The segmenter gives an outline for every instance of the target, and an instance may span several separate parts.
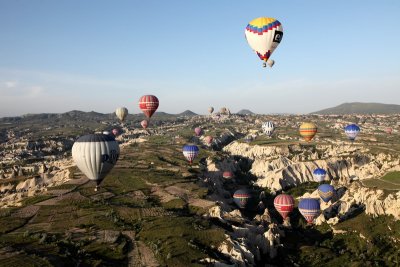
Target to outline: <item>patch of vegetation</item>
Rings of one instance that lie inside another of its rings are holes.
[[[384,176],[381,179],[388,182],[396,184],[400,186],[400,171],[393,171],[388,173]]]
[[[206,251],[211,250],[225,240],[224,230],[211,228],[210,223],[191,217],[170,217],[168,218],[155,218],[143,224],[143,228],[139,234],[139,238],[147,243],[154,252],[158,260],[163,264],[169,266],[203,266],[197,262],[203,258],[207,257]]]
[[[187,205],[187,203],[183,200],[179,198],[175,199],[174,199],[162,204],[163,207],[168,210],[180,210],[184,209]]]
[[[26,206],[35,204],[49,199],[54,198],[54,196],[48,195],[37,195],[35,196],[26,198],[21,201],[23,202],[21,202],[23,206]]]

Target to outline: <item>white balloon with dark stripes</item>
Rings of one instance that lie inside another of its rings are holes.
[[[262,125],[262,129],[265,134],[270,137],[273,133],[275,129],[275,126],[273,122],[269,121],[268,122],[264,122]]]
[[[97,185],[95,191],[97,191],[97,187],[106,176],[112,169],[118,160],[120,152],[118,143],[115,140],[111,135],[97,134],[91,134],[80,137],[76,140],[72,148],[72,156],[77,166],[87,177],[90,180],[96,181]]]

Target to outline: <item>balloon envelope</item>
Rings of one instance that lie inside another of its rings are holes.
[[[205,139],[206,143],[209,145],[212,143],[213,139],[213,137],[211,136],[206,136]]]
[[[245,30],[245,36],[247,41],[249,45],[262,61],[267,62],[271,55],[280,43],[283,36],[283,28],[280,22],[273,18],[264,17],[260,17],[250,21]]]
[[[202,129],[200,127],[196,127],[194,130],[194,131],[196,135],[196,136],[200,136],[202,133]]]
[[[208,110],[209,113],[212,114],[214,110],[214,108],[213,107],[209,107]]]
[[[299,211],[309,224],[312,224],[314,220],[320,213],[320,205],[318,200],[313,198],[304,198],[300,200],[298,207]]]
[[[80,137],[76,140],[72,148],[72,157],[77,166],[90,180],[94,180],[98,185],[112,169],[118,160],[120,151],[118,143],[115,140],[111,135],[97,134],[91,134]]]
[[[294,208],[294,200],[292,196],[285,194],[281,194],[277,196],[276,196],[274,200],[274,205],[275,209],[279,212],[283,219],[285,220],[293,210]]]
[[[115,113],[118,118],[121,122],[123,122],[128,114],[128,109],[124,107],[120,107],[116,109]]]
[[[230,171],[224,171],[222,176],[224,177],[222,178],[229,179],[234,177],[234,174]]]
[[[322,200],[327,203],[328,202],[330,201],[335,193],[335,190],[333,186],[329,184],[323,184],[318,187],[318,193]]]
[[[245,209],[248,205],[250,198],[251,200],[251,195],[249,191],[245,189],[240,189],[236,191],[233,196],[233,199],[236,205],[241,209]]]
[[[345,132],[345,133],[349,139],[349,140],[354,141],[359,133],[360,131],[360,127],[355,124],[349,124],[351,125],[347,125],[344,130]]]
[[[142,120],[141,123],[141,125],[145,130],[148,126],[148,121],[146,120]]]
[[[325,180],[327,173],[324,169],[320,168],[318,168],[313,171],[314,180],[317,182],[321,182]]]
[[[112,130],[112,134],[115,136],[118,136],[119,134],[119,130],[115,128]]]
[[[389,134],[392,134],[393,129],[391,127],[387,127],[389,128],[386,128],[386,132]]]
[[[269,121],[268,122],[264,122],[262,125],[262,129],[265,134],[270,137],[273,133],[275,129],[275,126],[273,122]]]
[[[316,134],[317,132],[317,126],[313,123],[304,123],[300,126],[299,130],[300,134],[304,139],[306,141],[311,141]]]
[[[189,161],[190,165],[197,156],[199,152],[199,148],[195,145],[184,145],[182,151],[183,149],[183,153],[184,157]]]
[[[149,119],[155,112],[158,108],[159,104],[159,101],[157,97],[153,95],[143,95],[139,100],[139,107],[143,112],[145,116]]]

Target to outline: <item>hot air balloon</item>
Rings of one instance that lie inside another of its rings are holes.
[[[141,123],[141,127],[142,125],[143,129],[146,129],[148,126],[148,121],[146,120],[142,120]]]
[[[118,118],[121,122],[123,122],[128,114],[128,109],[124,107],[120,107],[116,109],[115,113]]]
[[[234,174],[230,171],[224,171],[222,175],[224,179],[225,178],[226,179],[230,179],[234,177]]]
[[[194,130],[194,131],[196,135],[196,136],[200,136],[202,133],[202,129],[200,127],[196,127]]]
[[[289,213],[293,211],[294,207],[294,200],[292,196],[285,194],[281,194],[277,196],[276,196],[274,200],[274,206],[275,208],[280,214],[285,221],[289,214]]]
[[[355,124],[349,124],[351,125],[347,125],[344,130],[345,130],[345,133],[349,139],[349,140],[354,141],[359,133],[360,131],[360,127]]]
[[[275,129],[275,126],[273,122],[269,121],[268,122],[264,122],[262,125],[262,129],[265,134],[270,137],[273,133]]]
[[[391,134],[392,134],[392,130],[394,130],[390,127],[387,127],[386,129],[386,133]]]
[[[214,108],[213,107],[209,107],[208,110],[209,113],[212,114],[214,110]]]
[[[277,47],[281,41],[283,36],[283,29],[281,23],[277,20],[273,18],[261,17],[253,20],[248,24],[245,30],[245,36],[247,41],[249,45],[256,53],[263,62],[264,60],[263,67],[266,67],[267,63],[271,66],[274,64],[273,61],[268,61],[271,55]]]
[[[326,203],[330,201],[335,193],[335,190],[333,186],[329,184],[321,184],[318,188],[318,193],[322,200]]]
[[[312,224],[314,220],[320,213],[320,204],[318,200],[313,198],[302,198],[299,203],[298,208],[300,212],[306,220],[308,224]]]
[[[154,114],[157,109],[159,105],[159,101],[157,97],[153,95],[145,95],[141,97],[139,101],[139,107],[143,112],[145,116],[149,119]]]
[[[245,209],[248,205],[251,198],[251,195],[249,191],[245,189],[240,189],[236,191],[233,196],[233,199],[236,205],[241,209]]]
[[[316,134],[317,132],[317,126],[313,123],[302,123],[299,129],[300,134],[304,139],[304,140],[308,142],[311,141]]]
[[[206,143],[209,145],[212,143],[213,139],[213,137],[211,136],[206,136],[205,139]]]
[[[101,182],[112,169],[116,163],[119,157],[119,145],[111,135],[97,134],[90,134],[81,137],[76,140],[72,148],[72,157],[77,166],[88,178],[90,180],[96,181],[96,185],[95,192]]]
[[[118,136],[119,134],[119,130],[115,128],[112,130],[112,134],[115,136]]]
[[[324,169],[320,168],[318,168],[313,171],[313,175],[316,182],[323,182],[325,180],[327,173]]]
[[[195,145],[194,145],[188,144],[190,145],[184,145],[183,148],[183,154],[187,160],[188,160],[191,165],[193,161],[197,156],[199,152],[199,148]]]

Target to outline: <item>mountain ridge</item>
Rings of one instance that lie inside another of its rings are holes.
[[[348,103],[344,103],[337,106],[309,113],[312,114],[317,114],[326,115],[335,114],[339,115],[350,114],[400,114],[400,105],[394,104],[388,104],[369,102],[350,102]]]

